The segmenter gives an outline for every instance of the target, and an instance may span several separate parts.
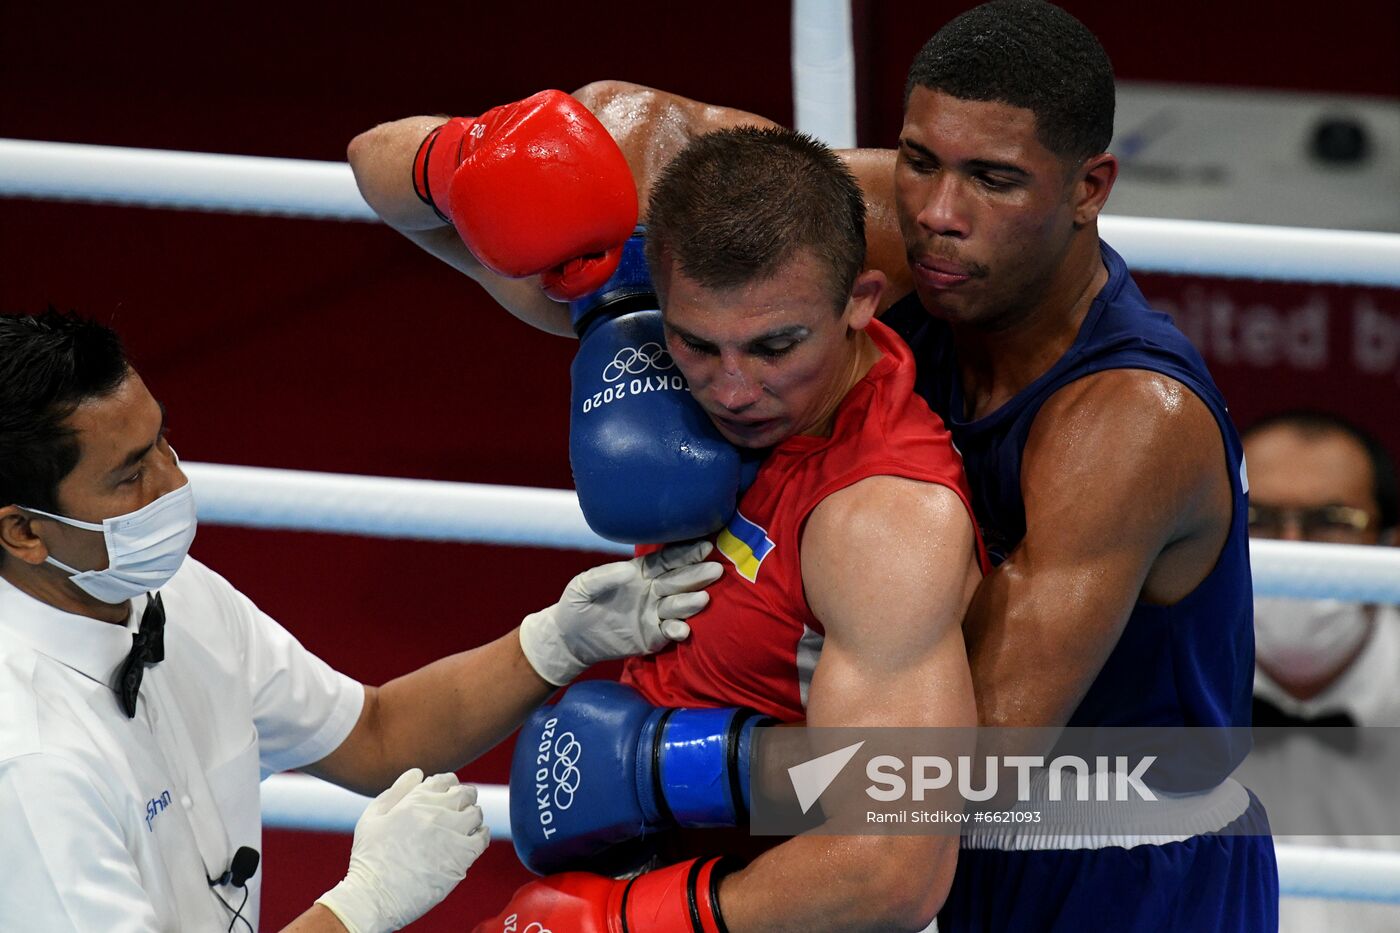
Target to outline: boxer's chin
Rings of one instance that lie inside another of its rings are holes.
[[[738,447],[749,449],[762,449],[774,446],[787,438],[788,431],[786,419],[776,418],[757,420],[733,419],[711,414],[712,422],[728,442]]]

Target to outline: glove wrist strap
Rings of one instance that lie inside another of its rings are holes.
[[[610,277],[599,288],[584,296],[569,302],[572,327],[580,339],[599,322],[638,310],[656,311],[659,306],[645,257],[645,227],[639,226],[622,247],[618,265]]]
[[[701,858],[645,873],[626,885],[622,890],[616,909],[625,933],[660,930],[670,933],[729,933],[721,913],[718,895],[719,882],[739,865],[730,858]]]
[[[676,711],[660,726],[655,746],[656,768],[665,804],[679,825],[700,828],[737,826],[747,822],[750,802],[749,763],[753,729],[762,718],[752,711],[737,709],[688,709]]]
[[[462,161],[464,141],[476,120],[472,118],[455,117],[434,128],[423,139],[415,155],[412,182],[415,193],[421,202],[429,206],[443,223],[451,224],[454,220],[445,209],[449,204],[448,190],[453,172]]]

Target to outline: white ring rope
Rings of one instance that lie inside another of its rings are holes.
[[[378,221],[378,217],[362,199],[347,164],[335,162],[0,139],[0,196],[83,201],[145,207],[279,215],[312,219]]]
[[[602,539],[587,526],[574,491],[351,475],[214,464],[181,462],[194,487],[201,522],[270,529],[332,532],[380,537],[557,548],[632,554],[632,548]]]
[[[1254,590],[1257,595],[1302,598],[1333,598],[1353,601],[1400,604],[1400,548],[1251,539],[1251,560]]]
[[[269,776],[261,783],[261,809],[263,822],[266,827],[301,831],[352,832],[357,821],[372,798],[354,792],[309,775],[298,773],[286,773]],[[509,789],[506,785],[477,784],[478,804],[482,807],[484,820],[496,842],[510,840]]]
[[[1281,891],[1286,896],[1376,901],[1400,904],[1400,853],[1276,844]],[[350,833],[370,799],[305,774],[284,774],[271,776],[262,783],[262,813],[264,825],[269,828]],[[511,839],[508,786],[478,784],[478,797],[493,843]]]
[[[323,531],[384,537],[573,549],[630,555],[632,548],[600,538],[586,526],[574,491],[336,474],[240,466],[182,462],[193,483],[201,522],[282,530]],[[1250,543],[1255,593],[1262,595],[1400,603],[1400,548],[1391,548],[1256,540]]]
[[[0,138],[0,196],[64,199],[179,209],[260,213],[330,220],[376,220],[375,215],[361,199],[348,166],[343,163],[95,146]],[[1400,234],[1328,230],[1198,221],[1102,216],[1100,230],[1134,268],[1154,272],[1400,287]]]
[[[1171,220],[1141,217],[1101,216],[1100,232],[1134,269],[1146,272],[1301,282],[1320,282],[1400,288],[1400,234],[1318,229],[1204,221]]]
[[[1383,903],[1400,904],[1400,852],[1394,852],[1285,844],[1276,844],[1276,850],[1281,892],[1284,896],[1370,901]]]

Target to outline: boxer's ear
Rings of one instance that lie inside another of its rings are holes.
[[[1102,153],[1088,159],[1075,170],[1072,180],[1071,203],[1075,228],[1081,228],[1096,221],[1108,198],[1118,173],[1118,161],[1111,153]]]
[[[881,298],[888,284],[886,276],[880,270],[870,269],[859,274],[854,283],[843,314],[847,324],[853,330],[862,330],[868,325],[878,309]]]

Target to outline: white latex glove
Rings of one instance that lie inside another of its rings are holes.
[[[520,627],[520,641],[525,656],[542,678],[558,687],[568,683],[594,663],[657,651],[671,642],[686,639],[691,631],[685,621],[706,607],[710,596],[701,589],[719,579],[723,572],[721,564],[702,561],[714,547],[709,541],[673,544],[645,557],[598,566],[579,575],[570,582],[557,604],[525,617]]]
[[[350,933],[381,933],[409,925],[446,897],[489,843],[489,830],[484,824],[475,786],[460,784],[454,774],[437,774],[424,780],[421,768],[409,769],[368,806],[355,827],[349,869],[344,879],[316,901],[331,910]]]

